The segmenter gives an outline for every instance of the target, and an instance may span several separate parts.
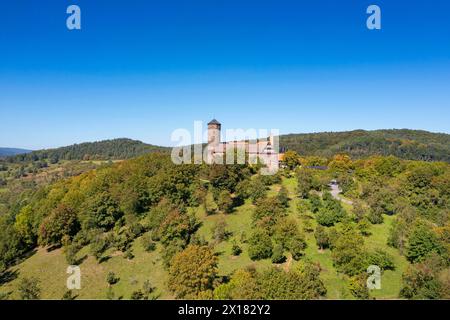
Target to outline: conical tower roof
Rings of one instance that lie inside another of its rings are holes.
[[[208,124],[209,125],[220,125],[222,124],[215,119],[211,120]]]

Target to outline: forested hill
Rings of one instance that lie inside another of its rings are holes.
[[[31,150],[20,149],[16,148],[0,148],[0,157],[17,155],[18,154],[23,154],[31,152]]]
[[[280,137],[280,146],[289,150],[293,150],[304,156],[318,156],[329,157],[338,153],[348,153],[353,159],[361,158],[373,155],[393,155],[400,158],[414,160],[437,161],[443,161],[450,162],[450,135],[441,133],[433,133],[425,131],[404,129],[398,130],[379,130],[371,131],[359,130],[344,132],[328,132],[304,134],[294,134],[284,135]]]
[[[118,139],[108,140],[94,142],[88,142],[59,148],[35,151],[30,153],[17,155],[6,158],[10,162],[37,161],[44,160],[48,160],[52,163],[56,163],[60,160],[103,160],[126,159],[135,157],[144,154],[157,151],[164,151],[169,150],[166,148],[143,143],[144,142],[123,138]]]
[[[281,135],[280,140],[281,149],[293,150],[304,156],[315,156],[330,157],[339,153],[345,153],[356,159],[376,155],[381,155],[385,156],[392,155],[403,159],[433,161],[443,161],[450,162],[450,134],[434,133],[424,131],[403,129],[399,130],[381,130],[371,131],[359,130],[343,132],[329,132]],[[14,163],[26,161],[34,161],[47,160],[51,163],[55,163],[61,160],[103,160],[126,159],[157,151],[168,152],[170,148],[151,145],[135,140],[122,138],[117,139],[83,143],[60,148],[35,151],[29,153],[10,156],[6,160]]]

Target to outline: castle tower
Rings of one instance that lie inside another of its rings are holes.
[[[216,146],[220,143],[221,129],[221,124],[215,119],[214,119],[208,123],[208,145],[215,146]]]
[[[221,140],[221,124],[215,119],[214,119],[208,123],[208,136],[207,157],[206,161],[208,164],[212,164],[214,162],[214,158],[215,154],[218,150],[217,150]]]

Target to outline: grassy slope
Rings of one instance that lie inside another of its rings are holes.
[[[87,256],[80,265],[81,273],[81,290],[74,290],[80,299],[105,299],[108,286],[106,279],[108,272],[113,271],[121,280],[112,288],[116,298],[129,299],[132,292],[141,289],[145,280],[149,280],[156,288],[156,293],[160,299],[169,299],[173,296],[165,289],[166,273],[162,266],[158,250],[152,253],[144,252],[139,240],[134,242],[133,249],[135,256],[134,260],[128,260],[110,251],[110,259],[100,264],[91,256]],[[66,282],[67,276],[66,272],[67,264],[63,252],[59,249],[49,252],[41,247],[34,255],[12,269],[13,273],[16,270],[19,277],[2,287],[2,292],[10,292],[15,290],[20,278],[33,276],[40,279],[43,299],[60,299],[66,290]],[[80,252],[80,258],[87,254],[87,247]],[[18,298],[14,291],[10,298]]]
[[[134,259],[130,261],[113,252],[109,252],[111,258],[99,265],[93,257],[89,256],[81,263],[82,281],[82,289],[78,292],[79,298],[88,299],[105,299],[107,289],[106,276],[109,271],[115,272],[121,279],[113,288],[115,296],[128,299],[133,291],[141,289],[144,281],[148,279],[155,287],[160,299],[168,299],[172,298],[166,287],[167,273],[162,266],[159,249],[152,253],[145,253],[138,238],[133,245]],[[227,230],[233,232],[230,240],[216,244],[216,250],[219,254],[219,275],[229,275],[236,269],[252,265],[260,270],[271,265],[270,260],[252,261],[248,256],[246,244],[242,244],[243,253],[238,257],[233,257],[231,253],[232,239],[236,239],[239,244],[243,231],[247,237],[251,234],[251,215],[254,206],[248,201],[233,213],[227,215],[217,214],[207,216],[202,209],[195,209],[198,218],[202,221],[202,225],[198,232],[207,240],[213,239],[211,229],[216,222],[223,219],[227,222]],[[3,286],[0,291],[5,292],[14,291],[20,278],[26,276],[36,276],[41,280],[42,298],[59,299],[64,294],[67,275],[66,270],[67,265],[60,249],[48,252],[44,249],[39,249],[34,255],[11,270],[16,271],[19,277]],[[388,252],[393,256],[397,267],[395,271],[386,271],[382,277],[382,289],[371,291],[372,296],[381,299],[397,299],[401,283],[401,275],[407,264],[405,258],[399,255],[398,251],[386,245],[387,235],[393,217],[385,217],[385,223],[371,227],[372,235],[366,238],[366,245],[368,249],[380,248]],[[307,244],[306,259],[320,263],[322,270],[321,276],[328,290],[327,299],[352,299],[347,287],[347,281],[345,276],[337,273],[332,263],[330,250],[318,251],[313,233],[306,233]],[[295,179],[286,179],[282,182],[287,188],[292,199],[289,214],[302,224],[302,220],[296,212],[295,185]],[[274,194],[280,186],[273,186],[269,193]],[[286,269],[294,267],[296,262],[282,266]],[[87,253],[87,247],[81,253],[80,257]],[[14,292],[11,297],[17,298]],[[315,227],[315,220],[311,221]]]

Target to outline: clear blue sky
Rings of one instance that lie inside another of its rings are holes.
[[[278,128],[283,133],[352,130],[350,129],[408,128],[450,133],[450,2],[446,0],[391,1],[381,0],[291,0],[256,1],[236,0],[142,1],[134,0],[15,0],[0,2],[0,146],[36,149],[111,138],[127,137],[155,144],[170,145],[170,133],[177,128],[192,128],[194,120],[209,120],[214,116],[228,128]],[[82,11],[82,31],[70,31],[65,27],[66,9],[71,4],[78,4]],[[366,28],[366,7],[376,3],[382,8],[382,31],[371,31]]]

